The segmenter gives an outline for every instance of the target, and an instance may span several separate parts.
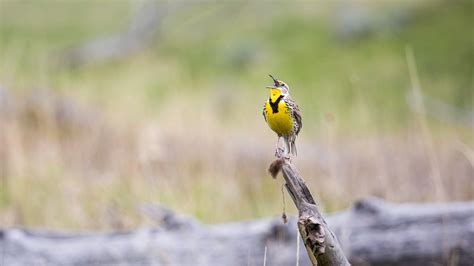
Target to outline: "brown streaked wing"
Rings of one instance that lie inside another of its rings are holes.
[[[296,135],[298,135],[302,127],[302,118],[300,110],[298,105],[289,97],[287,99],[287,106],[288,104],[290,111],[291,109],[291,114],[294,118],[296,120],[297,126]]]

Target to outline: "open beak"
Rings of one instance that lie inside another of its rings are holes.
[[[278,80],[275,78],[270,74],[269,75],[272,79],[274,81],[274,85],[272,86],[266,86],[266,88],[271,89],[278,89]]]
[[[271,77],[275,84],[279,83],[278,82],[276,78],[275,78],[270,74],[268,75]]]

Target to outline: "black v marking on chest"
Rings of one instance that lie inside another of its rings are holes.
[[[275,100],[277,101],[273,102],[272,102],[270,97],[269,99],[269,103],[272,109],[273,114],[278,113],[278,107],[279,103],[283,97],[283,95],[281,95]]]

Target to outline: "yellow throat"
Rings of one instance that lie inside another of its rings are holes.
[[[272,103],[273,101],[273,103],[277,101],[277,100],[281,95],[281,90],[279,89],[270,89],[270,98]]]

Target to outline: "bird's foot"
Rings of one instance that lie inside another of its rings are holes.
[[[291,162],[291,155],[290,153],[286,153],[284,149],[279,147],[275,151],[275,157],[280,158],[278,159],[283,159],[287,160]]]
[[[275,157],[280,158],[284,158],[282,157],[286,156],[284,152],[284,149],[279,147],[277,147],[275,151]]]

